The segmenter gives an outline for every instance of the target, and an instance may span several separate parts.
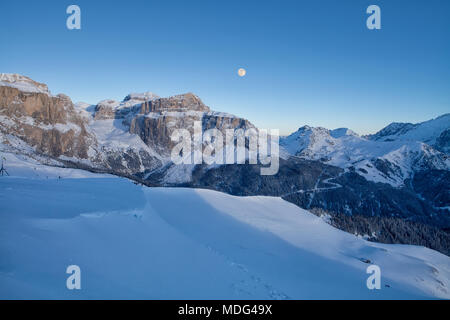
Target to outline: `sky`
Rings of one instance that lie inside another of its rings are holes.
[[[373,133],[392,122],[422,122],[450,111],[450,0],[369,0],[321,0],[269,1],[231,0],[97,1],[65,0],[51,1],[1,1],[0,5],[0,72],[23,74],[37,81],[46,83],[53,94],[65,93],[75,102],[82,101],[94,104],[103,99],[122,100],[128,93],[151,91],[163,97],[192,91],[214,110],[231,113],[250,120],[259,128],[279,129],[281,134],[288,134],[305,125],[333,128],[347,127],[361,134]],[[367,7],[373,3],[381,8],[381,30],[370,30],[366,27]],[[69,30],[66,26],[67,6],[77,4],[81,10],[81,30]],[[247,72],[243,78],[238,75],[238,68],[245,68]]]

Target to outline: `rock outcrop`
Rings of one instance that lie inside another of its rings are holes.
[[[66,156],[82,159],[87,159],[90,145],[95,141],[95,138],[89,135],[86,129],[86,122],[76,112],[70,98],[64,95],[52,96],[48,94],[39,92],[25,92],[10,86],[0,86],[0,115],[4,120],[0,129],[5,134],[13,134],[35,148],[37,152],[54,157]],[[43,88],[40,84],[38,88]]]

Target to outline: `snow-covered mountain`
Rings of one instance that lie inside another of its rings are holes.
[[[201,122],[204,130],[215,128],[223,131],[229,128],[247,128],[254,127],[250,122],[230,114],[212,111],[196,95],[189,93],[162,98],[151,92],[129,94],[121,102],[109,99],[103,100],[94,105],[83,103],[73,104],[69,97],[61,94],[55,96],[48,91],[47,86],[17,74],[1,74],[0,89],[1,104],[0,113],[0,141],[3,151],[23,153],[37,157],[47,156],[53,161],[65,162],[62,165],[81,166],[95,170],[113,172],[128,176],[137,175],[141,177],[148,176],[157,169],[168,170],[168,178],[163,174],[161,181],[171,181],[177,170],[185,171],[186,168],[172,167],[170,159],[170,152],[175,143],[170,139],[174,130],[184,128],[193,132],[194,122]],[[186,173],[182,182],[189,181],[190,173]]]
[[[406,125],[392,124],[371,137],[361,137],[349,129],[344,128],[333,130],[318,127],[314,128],[307,126],[302,127],[296,132],[281,139],[280,144],[288,154],[308,159],[320,161],[349,170],[355,170],[359,174],[371,181],[387,183],[397,187],[404,185],[407,179],[411,179],[417,171],[430,170],[450,170],[450,156],[432,147],[442,132],[450,129],[450,115],[445,115],[436,119],[415,125],[405,124]]]
[[[433,250],[416,246],[378,244],[339,230],[327,224],[327,217],[318,217],[278,197],[237,197],[210,190],[175,188],[149,188],[136,185],[126,179],[90,173],[82,170],[50,167],[24,156],[8,156],[7,162],[14,176],[1,178],[0,197],[2,207],[0,219],[0,299],[273,299],[393,299],[450,298],[450,258]],[[81,270],[81,290],[67,290],[66,284],[68,265],[78,265]],[[365,270],[373,263],[381,268],[381,290],[369,290],[365,284],[369,275]]]
[[[419,141],[427,144],[433,146],[444,131],[448,130],[450,126],[450,112],[434,119],[419,123],[414,124],[410,123],[392,123],[373,135],[369,135],[367,139],[379,141],[392,141],[396,140],[409,141]]]
[[[50,91],[48,89],[47,85],[43,84],[44,83],[39,83],[25,76],[17,74],[12,74],[0,73],[0,86],[5,86],[14,88],[18,89],[23,92],[38,93],[42,93],[50,95]]]
[[[434,119],[415,124],[407,123],[392,123],[375,134],[367,136],[368,139],[378,141],[418,141],[423,142],[444,153],[450,154],[450,112]]]

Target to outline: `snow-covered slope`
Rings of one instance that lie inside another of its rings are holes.
[[[321,219],[279,198],[267,197],[236,197],[213,191],[196,189],[148,188],[135,185],[126,179],[115,178],[101,179],[34,179],[3,176],[0,180],[0,257],[0,298],[107,298],[196,299],[291,299],[332,298],[345,299],[450,298],[450,258],[423,247],[372,243],[334,228]],[[369,264],[376,264],[382,269],[382,290],[368,290],[366,286],[366,269]],[[74,264],[81,268],[81,290],[66,290],[66,267]]]
[[[5,152],[3,149],[1,155],[5,166],[9,175],[16,178],[37,179],[73,178],[103,178],[114,177],[116,176],[105,174],[97,174],[87,171],[78,169],[64,168],[62,163],[55,161],[46,166],[38,159],[34,159],[27,155],[26,154]]]

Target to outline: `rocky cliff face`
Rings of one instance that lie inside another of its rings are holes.
[[[177,95],[172,97],[155,99],[149,101],[145,101],[142,105],[141,114],[145,114],[151,112],[158,112],[171,111],[175,112],[192,111],[209,112],[210,110],[197,96],[191,93]]]
[[[236,129],[240,128],[244,129],[255,128],[249,121],[229,115],[210,112],[189,111],[179,112],[174,112],[160,111],[158,112],[152,112],[138,115],[131,120],[130,129],[130,133],[136,134],[148,145],[155,146],[160,153],[166,156],[170,156],[170,151],[176,143],[171,140],[172,133],[177,129],[187,129],[193,135],[195,122],[201,122],[203,131],[214,128],[219,129],[224,135],[226,129]]]
[[[90,145],[95,143],[95,138],[90,135],[86,129],[86,123],[76,112],[70,98],[64,95],[51,96],[45,93],[37,92],[25,92],[21,91],[17,88],[6,86],[0,86],[0,115],[3,120],[0,129],[4,134],[16,136],[35,148],[37,152],[54,157],[66,156],[82,159],[87,159]]]

